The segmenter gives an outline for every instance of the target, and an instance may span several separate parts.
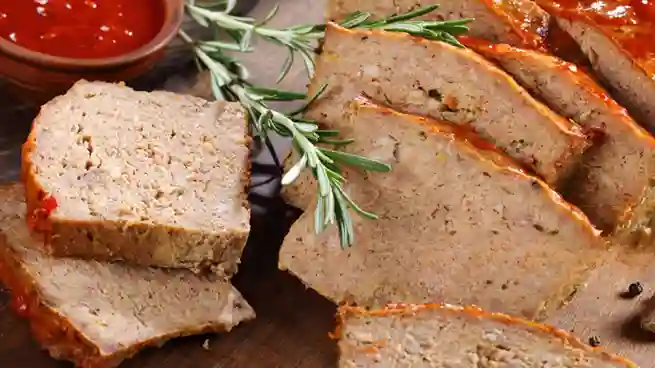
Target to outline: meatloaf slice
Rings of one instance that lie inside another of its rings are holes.
[[[584,0],[576,1],[549,1],[540,0],[556,17],[558,24],[570,34],[590,60],[594,70],[602,79],[618,102],[626,107],[635,120],[651,131],[655,131],[655,44],[653,44],[653,29],[655,29],[655,17],[649,17],[649,12],[630,5],[639,5],[637,1],[611,0],[603,2],[602,6],[594,6],[591,1]],[[643,7],[652,7],[652,3],[643,1]]]
[[[374,18],[381,18],[408,12],[417,8],[434,4],[440,5],[436,10],[421,17],[430,20],[444,20],[468,18],[474,18],[474,22],[469,25],[471,35],[497,42],[502,42],[525,47],[534,48],[541,47],[548,28],[549,20],[549,14],[539,7],[534,1],[528,0],[499,1],[481,0],[433,0],[429,1],[413,0],[328,0],[328,19],[337,21],[350,13],[357,11],[371,12]]]
[[[0,187],[0,267],[0,280],[11,292],[16,312],[30,320],[35,339],[55,358],[69,360],[82,367],[116,367],[122,361],[147,346],[157,346],[174,337],[210,332],[228,331],[241,322],[254,318],[254,312],[240,294],[230,283],[211,277],[200,277],[187,270],[167,270],[67,258],[63,259],[51,258],[43,253],[39,242],[31,238],[25,219],[24,189],[20,184]]]
[[[374,310],[345,306],[339,309],[340,327],[338,331],[340,339],[339,345],[341,354],[339,367],[532,367],[592,367],[596,368],[625,367],[637,368],[637,365],[625,359],[585,345],[563,330],[500,314],[486,312],[478,308],[431,304],[425,305],[408,305],[400,304]]]
[[[288,269],[307,285],[334,302],[353,301],[362,306],[382,305],[391,302],[423,303],[438,300],[450,303],[479,306],[483,308],[532,318],[545,315],[573,290],[600,256],[605,255],[605,246],[582,213],[564,201],[542,181],[522,171],[506,156],[453,125],[399,113],[359,99],[352,104],[349,119],[344,119],[337,128],[358,139],[346,147],[347,152],[364,155],[390,164],[393,168],[390,174],[347,172],[346,189],[356,203],[380,216],[378,220],[354,219],[355,245],[351,248],[341,250],[336,228],[317,235],[314,231],[314,215],[311,206],[293,225],[282,246],[279,263],[281,269]]]
[[[487,58],[496,62],[535,95],[541,98],[556,112],[584,126],[604,132],[604,141],[587,152],[581,168],[574,175],[569,187],[564,190],[565,198],[583,210],[597,227],[607,231],[612,231],[641,200],[648,190],[655,175],[655,138],[633,121],[625,109],[618,104],[588,75],[573,65],[557,58],[534,51],[520,49],[507,45],[494,45],[482,40],[467,39],[462,41]]]
[[[344,107],[350,100],[362,92],[378,102],[384,103],[400,111],[417,114],[471,127],[486,140],[498,146],[527,167],[534,170],[550,184],[555,184],[573,168],[590,142],[576,125],[556,114],[534,99],[507,74],[472,51],[455,47],[445,43],[423,39],[399,33],[365,30],[349,30],[330,23],[327,30],[323,52],[318,61],[316,74],[310,85],[310,94],[316,93],[323,85],[327,85],[325,92],[308,111],[307,116],[329,126],[338,124]]]
[[[244,110],[238,103],[210,102],[199,98],[164,92],[138,92],[120,85],[82,81],[73,86],[70,91],[43,106],[23,149],[24,175],[29,219],[35,230],[45,235],[49,251],[56,256],[73,256],[105,260],[123,260],[136,264],[170,267],[204,268],[211,265],[218,272],[229,276],[235,272],[249,232],[249,211],[246,197],[249,173],[249,141]]]

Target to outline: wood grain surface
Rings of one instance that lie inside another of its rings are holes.
[[[284,235],[298,213],[284,205],[277,196],[278,182],[253,192],[252,233],[247,246],[242,267],[234,282],[257,312],[257,319],[238,327],[229,334],[199,336],[172,341],[160,348],[146,350],[121,366],[134,368],[202,368],[335,367],[337,359],[336,343],[327,336],[334,327],[335,306],[305,287],[292,276],[277,270],[277,251]],[[596,270],[586,288],[579,291],[573,301],[548,320],[551,324],[572,331],[585,341],[592,336],[598,336],[603,345],[634,360],[645,368],[655,368],[655,335],[640,330],[638,321],[640,314],[655,309],[655,248],[637,252],[627,249],[617,249],[613,256]],[[0,368],[37,367],[49,368],[70,367],[69,363],[54,361],[33,342],[27,323],[10,312],[8,294],[0,290]],[[22,105],[0,89],[0,111],[4,119],[0,126],[0,182],[17,180],[19,165],[19,148],[36,113],[36,108]],[[161,88],[208,97],[210,93],[206,75],[197,75],[187,54],[174,42],[166,62],[136,84],[140,89]],[[254,53],[245,57],[257,84],[272,86],[285,55],[277,46],[259,42]],[[272,25],[286,25],[320,21],[323,13],[323,0],[280,0],[281,10]],[[272,159],[265,150],[257,155],[253,181],[264,180],[276,170],[266,170]],[[303,91],[306,83],[302,67],[294,67],[282,87]],[[621,294],[633,281],[641,281],[645,289],[642,295],[633,299],[622,298]],[[263,0],[253,12],[257,18],[267,13],[274,2]],[[281,157],[288,148],[284,140],[276,139],[274,143]]]

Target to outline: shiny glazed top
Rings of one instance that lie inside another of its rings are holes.
[[[581,20],[595,25],[612,39],[648,73],[655,76],[655,0],[540,0],[539,4],[554,14],[569,19]]]
[[[165,9],[161,0],[0,0],[0,37],[31,50],[54,56],[87,59],[104,58],[122,55],[137,49],[152,40],[162,28],[165,15]]]

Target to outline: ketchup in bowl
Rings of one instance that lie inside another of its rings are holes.
[[[135,50],[146,44],[154,38],[162,28],[165,10],[161,0],[0,0],[0,37],[31,50],[54,56],[83,59],[92,59],[113,57],[125,54]]]

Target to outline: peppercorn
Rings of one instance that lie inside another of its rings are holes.
[[[601,342],[599,337],[597,336],[593,336],[589,338],[589,345],[593,347],[597,347],[601,345]]]
[[[639,282],[634,282],[629,285],[628,290],[628,295],[633,298],[641,294],[644,290],[643,285]]]

